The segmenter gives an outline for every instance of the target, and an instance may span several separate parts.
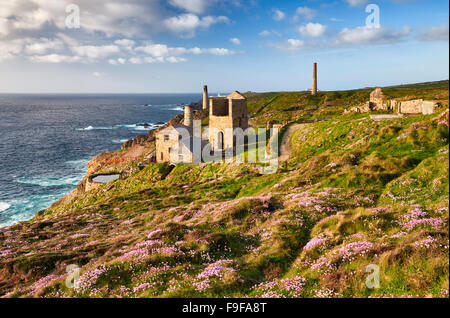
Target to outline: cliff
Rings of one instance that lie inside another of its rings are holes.
[[[306,92],[247,94],[253,124],[265,127],[267,122],[288,123],[281,134],[293,123],[305,123],[290,130],[290,158],[273,174],[261,175],[256,164],[217,163],[194,165],[178,165],[173,169],[166,164],[153,164],[145,161],[154,146],[150,132],[146,137],[138,137],[118,151],[97,156],[89,164],[88,174],[122,172],[124,177],[86,192],[83,186],[32,219],[0,230],[0,295],[11,297],[302,297],[448,297],[449,256],[448,251],[449,148],[448,81],[431,84],[383,88],[393,98],[404,96],[440,100],[441,107],[436,114],[412,116],[374,122],[367,114],[343,114],[344,109],[368,99],[371,89],[319,93],[313,97]],[[366,288],[366,267],[377,265],[380,272],[380,287],[376,289]],[[67,265],[79,266],[81,277],[74,289],[66,285]],[[329,121],[317,121],[326,117]]]

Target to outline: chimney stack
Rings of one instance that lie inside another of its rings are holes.
[[[184,111],[184,125],[191,128],[193,127],[193,110],[191,106],[185,106]]]
[[[207,85],[204,85],[203,90],[203,110],[207,110],[209,106],[208,95],[208,90]]]
[[[313,74],[312,92],[312,95],[316,95],[317,93],[317,63],[314,63]]]

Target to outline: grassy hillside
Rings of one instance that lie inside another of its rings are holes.
[[[0,230],[0,294],[12,297],[361,297],[448,297],[449,275],[449,205],[449,148],[448,81],[386,88],[385,94],[394,97],[423,98],[440,100],[439,114],[373,122],[367,114],[341,115],[344,109],[367,100],[371,89],[322,93],[313,97],[306,92],[247,94],[253,125],[265,126],[266,122],[303,123],[291,136],[292,157],[274,174],[264,175],[252,164],[224,164],[178,165],[166,176],[168,164],[154,164],[135,170],[126,177],[88,192],[76,191],[34,219]],[[380,266],[380,289],[366,288],[367,265]],[[79,285],[74,288],[66,287],[66,267],[74,263],[81,268]],[[330,120],[309,123],[318,118]]]

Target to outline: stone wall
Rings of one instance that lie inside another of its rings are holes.
[[[425,115],[431,114],[435,113],[437,107],[437,103],[432,101],[424,101],[422,105],[422,113]]]
[[[371,92],[370,97],[369,104],[370,102],[370,108],[373,110],[386,110],[387,108],[386,104],[385,103],[385,97],[383,93],[381,88],[376,88],[375,90]]]
[[[229,106],[228,99],[224,98],[211,98],[210,101],[210,114],[214,116],[228,116],[229,114]]]
[[[222,150],[232,148],[234,148],[234,129],[239,128],[246,130],[248,127],[247,100],[239,92],[234,92],[224,99],[222,98],[215,98],[210,100],[209,134],[209,141],[212,146],[212,150]]]
[[[415,99],[417,100],[413,100],[400,102],[398,111],[399,113],[408,114],[418,114],[422,113],[422,108],[423,100],[421,99]]]

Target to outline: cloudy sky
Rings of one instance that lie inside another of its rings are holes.
[[[449,4],[447,0],[306,0],[302,1],[236,0],[62,0],[0,0],[0,93],[115,93],[200,92],[203,84],[208,84],[211,92],[246,91],[304,90],[311,87],[312,62],[319,62],[319,88],[326,90],[355,88],[448,79],[449,55]],[[379,7],[379,26],[366,22],[368,16],[375,11],[365,12],[371,2]]]

